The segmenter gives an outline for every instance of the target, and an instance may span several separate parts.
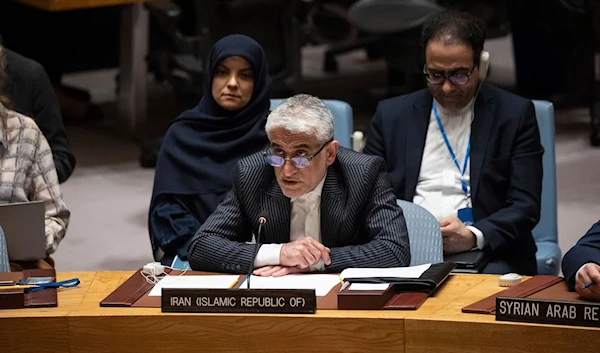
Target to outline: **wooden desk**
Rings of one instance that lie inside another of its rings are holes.
[[[442,288],[417,311],[320,311],[314,315],[171,314],[161,313],[160,309],[138,308],[101,308],[98,303],[132,274],[128,271],[114,272],[59,273],[59,280],[77,276],[83,281],[78,288],[59,291],[59,308],[10,310],[0,311],[0,342],[4,342],[3,351],[34,352],[46,351],[57,352],[180,352],[190,350],[208,352],[414,352],[595,352],[600,344],[600,329],[592,328],[497,322],[493,315],[464,314],[459,311],[464,306],[500,290],[497,284],[497,276],[483,275],[456,275],[451,277]]]
[[[149,16],[143,5],[144,0],[13,0],[20,3],[47,11],[53,12],[114,6],[121,6],[120,45],[120,62],[119,66],[120,72],[120,84],[118,100],[119,122],[120,130],[135,134],[145,121],[147,113],[147,68],[146,57],[148,52]]]
[[[80,279],[81,283],[78,287],[67,290],[60,290],[58,297],[59,307],[53,308],[7,310],[0,311],[0,342],[2,342],[1,352],[69,352],[69,314],[78,311],[89,288],[93,282],[96,272],[87,272],[79,273],[63,272],[57,274],[57,280],[64,280],[76,277]]]
[[[454,275],[454,280],[449,282],[435,295],[427,300],[420,309],[412,313],[404,320],[405,334],[405,352],[430,352],[461,353],[476,352],[480,353],[503,352],[507,353],[540,352],[548,353],[553,352],[597,352],[600,345],[600,329],[583,327],[504,322],[495,320],[495,315],[471,314],[463,314],[461,308],[504,289],[498,286],[498,275]]]

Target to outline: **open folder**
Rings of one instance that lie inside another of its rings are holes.
[[[429,264],[409,267],[395,268],[347,269],[341,272],[340,276],[344,281],[352,283],[389,283],[393,285],[396,292],[415,292],[430,293],[436,288],[445,280],[456,265],[451,262],[441,262],[443,263]]]
[[[454,263],[445,262],[404,268],[347,269],[340,274],[344,281],[352,283],[349,287],[345,287],[338,295],[338,309],[363,310],[391,309],[396,310],[417,310],[429,296],[448,276],[455,267]],[[358,283],[385,283],[389,286],[376,289],[368,287],[364,290],[357,290],[351,287]]]

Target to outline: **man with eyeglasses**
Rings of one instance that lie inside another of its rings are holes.
[[[405,220],[385,173],[384,161],[380,157],[370,156],[339,147],[339,143],[333,139],[334,131],[332,114],[320,99],[306,94],[300,94],[283,101],[267,118],[266,129],[270,143],[264,152],[252,155],[239,161],[233,175],[233,188],[223,202],[198,230],[188,249],[188,258],[192,269],[219,272],[246,273],[252,264],[255,276],[280,276],[293,273],[319,271],[338,272],[351,267],[389,267],[408,266],[410,262],[410,251]],[[258,221],[263,211],[268,214],[257,255],[253,262],[254,245],[249,243],[258,230]]]
[[[425,56],[424,78],[427,82],[427,89],[380,102],[375,113],[364,150],[368,154],[379,155],[386,160],[387,172],[397,197],[418,204],[431,212],[440,224],[445,255],[481,249],[490,261],[483,269],[483,273],[502,273],[515,272],[527,275],[537,274],[535,254],[537,250],[531,232],[539,220],[542,176],[542,148],[533,105],[531,101],[483,82],[489,54],[483,52],[486,28],[484,23],[471,14],[449,11],[435,14],[423,25],[421,41]]]

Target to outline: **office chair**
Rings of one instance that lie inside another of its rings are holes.
[[[260,43],[264,50],[269,64],[269,73],[273,81],[272,91],[282,95],[289,95],[293,86],[301,79],[301,40],[295,15],[297,0],[174,0],[158,0],[144,3],[151,15],[151,29],[156,33],[151,37],[149,59],[149,66],[159,80],[165,80],[170,83],[178,95],[186,98],[193,97],[199,99],[202,95],[202,80],[204,73],[205,60],[213,44],[226,35],[237,33],[248,35]]]
[[[325,52],[324,65],[324,70],[328,72],[336,72],[338,67],[335,56],[347,52],[366,47],[368,53],[376,53],[377,57],[382,57],[388,64],[388,89],[394,89],[396,93],[405,93],[424,87],[421,74],[422,68],[421,62],[420,31],[421,26],[430,16],[444,9],[433,0],[360,0],[352,5],[348,11],[348,21],[358,29],[362,35],[355,41],[331,47]]]
[[[407,227],[410,245],[411,259],[410,266],[414,266],[423,264],[438,263],[443,262],[443,251],[442,236],[439,224],[435,217],[423,207],[408,201],[398,199],[397,203],[402,208]]]
[[[3,272],[10,272],[10,266],[8,254],[6,241],[4,233],[1,227],[0,228],[0,273]]]
[[[340,45],[332,46],[325,52],[324,69],[328,72],[336,72],[338,67],[335,56],[347,52],[362,48],[366,49],[370,57],[382,58],[386,61],[388,68],[388,80],[387,85],[388,95],[392,95],[408,93],[426,87],[422,77],[422,67],[421,27],[427,20],[431,16],[450,7],[469,12],[483,19],[488,24],[487,39],[505,36],[508,32],[506,4],[493,0],[470,1],[465,0],[361,0],[352,4],[348,11],[348,21],[360,31],[357,40]]]
[[[541,215],[538,223],[532,232],[537,247],[536,258],[537,262],[538,274],[543,275],[558,275],[561,263],[561,251],[558,245],[557,214],[556,164],[555,159],[554,122],[554,108],[551,102],[539,100],[533,100],[537,120],[540,133],[541,143],[544,149],[543,162],[543,173],[541,203]]]
[[[325,99],[323,101],[330,110],[334,118],[334,137],[340,144],[340,146],[357,151],[362,150],[363,138],[363,134],[359,131],[353,132],[353,114],[352,107],[346,102],[335,100],[329,100]],[[284,99],[271,99],[271,110],[274,110]]]

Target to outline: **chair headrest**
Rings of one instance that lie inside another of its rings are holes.
[[[444,9],[436,4],[434,0],[361,0],[351,6],[348,13],[349,22],[359,29],[370,33],[381,34],[385,34],[401,32],[416,28],[420,26],[426,21],[428,17]]]

